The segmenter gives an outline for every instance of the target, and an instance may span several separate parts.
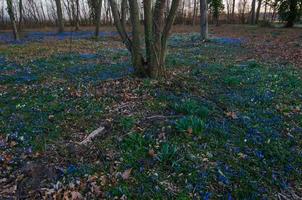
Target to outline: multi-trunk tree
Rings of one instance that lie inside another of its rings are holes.
[[[13,31],[14,39],[17,40],[19,39],[19,36],[17,28],[16,21],[15,17],[13,4],[12,0],[8,0],[6,1],[7,3],[7,9],[10,19]]]
[[[134,67],[136,75],[143,77],[151,77],[155,78],[165,76],[165,61],[167,50],[167,41],[171,27],[172,27],[180,1],[181,0],[173,0],[166,18],[165,17],[165,13],[167,4],[167,0],[156,0],[154,5],[152,0],[143,0],[144,19],[144,31],[145,53],[143,52],[141,36],[142,36],[140,24],[140,19],[139,4],[137,0],[128,0],[132,33],[131,38],[126,30],[125,23],[125,18],[122,17],[121,11],[125,10],[126,3],[121,3],[121,9],[119,9],[115,0],[109,0],[116,27],[124,43],[131,54],[133,67]]]

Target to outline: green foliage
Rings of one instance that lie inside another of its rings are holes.
[[[238,77],[234,76],[229,76],[224,78],[224,83],[229,86],[239,86],[241,82],[239,81],[241,81]]]
[[[220,14],[224,9],[224,5],[222,0],[209,0],[208,3],[209,4],[209,8],[213,14],[213,16],[217,21],[218,19]]]
[[[302,14],[302,2],[298,0],[277,0],[278,6],[278,11],[280,19],[287,22],[286,26],[291,27],[295,22],[299,21]]]
[[[176,130],[183,133],[187,133],[192,134],[198,136],[202,134],[204,130],[205,126],[205,122],[198,117],[194,116],[187,116],[189,117],[184,117],[176,121]]]
[[[176,112],[181,113],[188,115],[194,115],[198,116],[202,118],[205,118],[209,113],[209,109],[206,107],[202,105],[195,100],[191,99],[187,99],[179,103],[175,103],[173,106]]]
[[[121,117],[119,121],[119,124],[124,132],[127,132],[131,130],[134,126],[136,121],[134,117],[132,116],[124,116],[126,117]]]
[[[131,134],[122,141],[122,146],[121,144],[122,149],[121,149],[123,153],[123,157],[125,164],[128,164],[134,167],[139,167],[139,165],[137,162],[138,160],[143,158],[147,155],[148,149],[148,143],[149,143],[147,139],[143,137],[143,135],[136,133],[132,133],[134,134]]]
[[[172,164],[176,161],[177,153],[177,147],[175,145],[167,143],[164,143],[161,148],[159,153],[159,157],[160,161],[164,163],[170,165],[168,164]]]

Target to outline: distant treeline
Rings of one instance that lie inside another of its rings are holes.
[[[245,0],[228,0],[224,1],[220,0],[208,0],[209,14],[209,23],[250,23],[248,22],[256,23],[259,21],[274,21],[279,19],[278,11],[278,7],[280,0],[252,0],[252,2]],[[56,1],[58,0],[12,0],[14,16],[17,25],[20,29],[23,27],[29,28],[51,26],[58,26],[58,19]],[[96,12],[96,3],[99,1],[101,9],[99,14],[100,18],[100,23],[104,25],[113,25],[113,18],[109,2],[106,0],[61,0],[63,18],[65,26],[90,26],[95,24]],[[182,0],[177,13],[175,23],[178,24],[190,24],[195,25],[199,23],[200,13],[200,0]],[[8,12],[6,0],[0,0],[0,29],[8,29],[11,25],[11,21]],[[167,0],[167,14],[171,4],[171,0]],[[141,5],[140,10],[140,16],[143,20],[143,6]],[[129,13],[125,13],[126,21],[129,21]],[[120,8],[121,6],[122,0],[118,0],[117,3]]]

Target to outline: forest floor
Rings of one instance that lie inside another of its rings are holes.
[[[81,199],[271,199],[301,199],[302,189],[302,49],[302,29],[260,28],[253,26],[237,26],[226,25],[218,27],[210,27],[211,39],[205,43],[199,42],[198,27],[176,27],[170,39],[166,65],[168,70],[167,78],[160,80],[133,78],[129,54],[120,41],[114,29],[110,28],[100,34],[101,38],[96,41],[88,30],[74,33],[56,34],[52,32],[28,32],[26,37],[17,42],[12,42],[7,33],[0,33],[0,199]],[[81,144],[93,130],[99,130],[99,135],[88,144]]]

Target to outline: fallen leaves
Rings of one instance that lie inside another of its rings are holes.
[[[150,149],[148,152],[148,155],[153,158],[156,157],[157,154],[155,153],[154,149]]]
[[[237,112],[226,112],[226,116],[231,118],[234,119],[238,119],[238,117],[236,113]]]
[[[132,168],[130,168],[126,170],[121,174],[122,179],[124,180],[128,180],[130,177],[132,170]]]
[[[83,198],[82,196],[79,192],[75,191],[66,191],[65,193],[64,191],[63,200],[82,200]]]

